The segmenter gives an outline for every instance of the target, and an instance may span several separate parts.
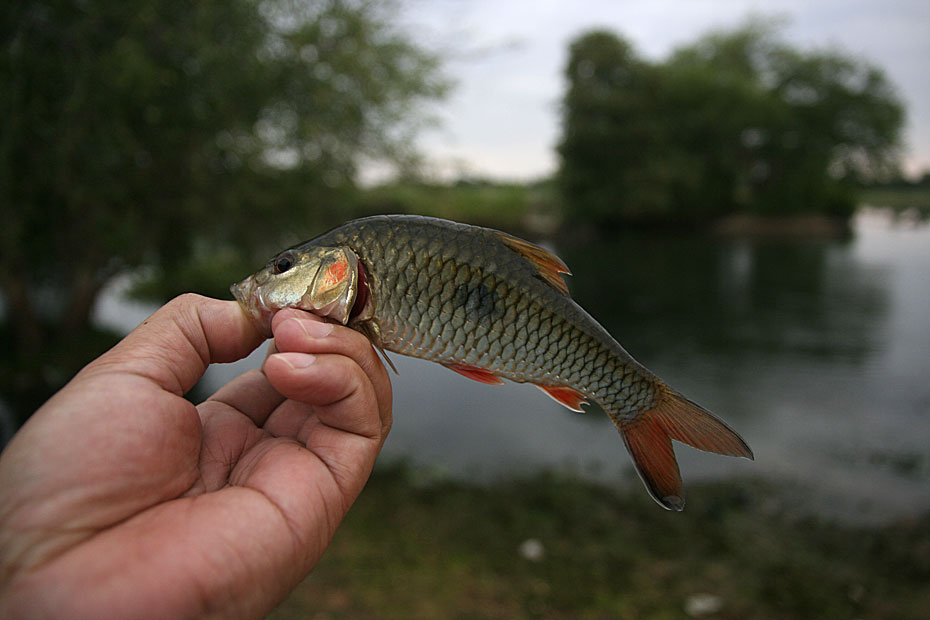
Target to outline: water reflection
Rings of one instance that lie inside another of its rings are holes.
[[[580,250],[564,252],[577,275],[573,279],[573,295],[643,356],[708,355],[733,359],[745,356],[754,360],[781,355],[820,355],[833,358],[861,359],[876,348],[876,328],[887,311],[887,266],[863,264],[856,256],[856,243],[840,241],[815,241],[725,240],[696,237],[630,237],[590,244]]]
[[[622,239],[566,253],[577,272],[575,293],[641,360],[680,389],[724,416],[743,432],[758,457],[752,469],[770,478],[798,482],[810,490],[804,501],[819,510],[866,518],[905,513],[930,507],[928,440],[930,436],[930,388],[926,377],[930,364],[930,288],[924,275],[930,267],[930,228],[896,227],[882,215],[866,211],[857,223],[857,235],[852,241],[734,241],[687,238]],[[694,454],[683,454],[682,471],[717,476],[732,470],[732,464]],[[611,256],[616,266],[596,273],[588,268],[600,256]]]
[[[625,237],[559,250],[576,274],[572,279],[572,293],[639,359],[674,386],[731,422],[754,447],[756,462],[707,455],[680,445],[678,449],[685,480],[752,475],[797,485],[799,508],[859,519],[876,519],[930,509],[930,384],[927,380],[930,361],[930,226],[898,226],[881,214],[866,212],[857,220],[855,238],[845,241],[723,240],[689,236]],[[587,415],[571,414],[530,386],[491,387],[471,382],[435,364],[393,356],[401,375],[395,378],[395,425],[382,460],[405,459],[459,476],[484,478],[546,466],[561,468],[615,482],[633,477],[622,443],[607,418],[594,410]],[[261,350],[243,363],[212,367],[206,382],[216,385],[261,362]]]

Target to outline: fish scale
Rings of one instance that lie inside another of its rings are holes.
[[[597,402],[615,424],[650,495],[667,509],[682,510],[684,501],[680,474],[671,442],[672,438],[708,452],[752,458],[750,447],[720,419],[681,395],[632,358],[600,324],[571,299],[561,275],[569,271],[562,261],[544,249],[498,231],[422,216],[376,216],[353,221],[276,256],[264,269],[231,288],[244,310],[270,332],[271,314],[282,307],[297,307],[328,315],[339,312],[339,320],[362,332],[382,349],[441,363],[467,377],[487,383],[500,383],[500,377],[535,384],[565,406],[578,411],[585,401]]]
[[[539,280],[524,259],[483,228],[466,227],[476,233],[462,238],[461,225],[417,217],[370,217],[339,228],[314,240],[319,245],[346,245],[358,255],[371,280],[375,304],[383,347],[387,350],[442,363],[464,363],[484,368],[513,381],[535,383],[568,382],[622,422],[653,401],[651,380],[636,373],[623,373],[619,384],[613,378],[620,365],[639,366],[606,331],[572,301]],[[466,312],[443,283],[466,285],[466,279],[497,294],[500,303],[515,309],[511,316],[502,307],[499,316],[470,322]],[[443,326],[454,319],[462,323],[464,339],[452,352],[442,334]],[[394,269],[389,260],[396,255],[412,256],[405,269]],[[487,251],[479,256],[471,249],[478,234],[487,244]],[[491,341],[501,354],[491,355]],[[582,353],[568,357],[569,349]],[[560,329],[569,323],[573,329]],[[509,344],[511,353],[503,355]]]

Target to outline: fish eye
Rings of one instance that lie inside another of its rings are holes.
[[[284,252],[275,259],[274,268],[275,273],[278,274],[288,271],[294,264],[294,255],[290,252]]]

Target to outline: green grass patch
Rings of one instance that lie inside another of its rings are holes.
[[[552,473],[480,486],[447,480],[425,484],[412,469],[397,467],[377,470],[313,574],[270,617],[276,620],[292,618],[667,618],[698,617],[734,619],[923,618],[930,605],[930,518],[889,527],[867,528],[800,519],[773,508],[773,489],[748,481],[732,485],[690,485],[689,504],[684,513],[667,513],[656,506],[638,486],[622,491]],[[540,542],[543,556],[530,560],[520,552],[521,545],[532,539]]]

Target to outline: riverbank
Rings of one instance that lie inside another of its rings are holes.
[[[778,489],[745,479],[729,484],[689,484],[689,504],[683,513],[669,513],[656,506],[636,483],[620,490],[549,472],[480,486],[430,477],[427,472],[398,466],[378,468],[314,573],[270,617],[275,620],[295,618],[407,618],[681,618],[752,619],[924,618],[930,605],[930,515],[873,529],[793,516]]]

